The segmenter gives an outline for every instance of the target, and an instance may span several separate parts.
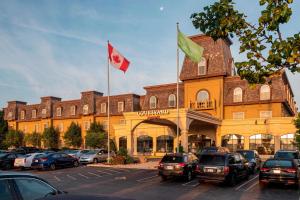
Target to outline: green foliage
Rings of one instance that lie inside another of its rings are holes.
[[[35,147],[41,147],[42,135],[40,133],[34,132],[31,134],[26,134],[25,136],[25,140],[26,144],[28,144]]]
[[[102,125],[100,123],[96,122],[95,122],[93,123],[92,123],[85,137],[85,142],[87,147],[96,148],[103,148],[107,147],[107,135],[104,130]]]
[[[298,113],[298,115],[296,119],[294,121],[295,126],[297,129],[295,136],[295,143],[298,148],[299,151],[300,149],[300,113]]]
[[[204,7],[204,12],[195,13],[191,15],[192,20],[194,27],[198,29],[215,40],[220,39],[224,39],[235,36],[239,39],[240,45],[240,53],[246,54],[247,58],[245,61],[235,63],[238,74],[252,84],[259,83],[264,83],[268,77],[277,73],[282,69],[287,69],[294,73],[295,72],[300,72],[300,33],[297,33],[292,36],[284,38],[280,30],[280,26],[289,22],[292,12],[290,6],[293,2],[293,0],[258,0],[262,8],[260,18],[259,16],[256,26],[248,22],[245,14],[240,12],[234,8],[235,3],[231,0],[219,0],[219,1],[210,6]]]
[[[4,120],[4,112],[2,111],[0,111],[0,149],[6,149],[7,147],[5,143],[4,144],[5,136],[7,134],[8,130],[8,126],[7,121]]]
[[[82,140],[81,129],[79,125],[73,122],[72,122],[68,129],[65,133],[64,135],[64,139],[65,143],[69,146],[78,147],[80,147],[82,143]]]
[[[9,130],[7,134],[6,135],[4,142],[6,146],[11,147],[15,147],[15,148],[19,147],[23,145],[24,133],[20,131],[14,130]]]
[[[128,152],[126,148],[120,148],[118,152],[117,151],[117,155],[123,156],[127,156],[128,154]]]
[[[49,128],[44,129],[43,136],[42,134],[42,139],[44,146],[44,147],[49,148],[58,148],[59,140],[59,131],[52,126]]]

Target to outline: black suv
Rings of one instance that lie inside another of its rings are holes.
[[[17,157],[21,155],[18,154],[9,152],[2,152],[4,153],[0,153],[0,169],[12,169],[14,166],[14,162]]]
[[[215,153],[211,153],[201,154],[199,158],[199,162],[198,166],[196,170],[197,176],[199,178],[199,182],[208,180],[209,181],[224,182],[232,186],[236,185],[237,180],[244,179],[248,179],[249,175],[248,162],[241,154],[237,153],[223,153],[217,152]]]
[[[198,162],[198,158],[193,154],[186,154],[177,153],[173,154],[168,154],[164,156],[158,166],[159,174],[163,180],[165,180],[169,177],[172,176],[176,176],[183,177],[188,181],[192,180],[192,179],[195,174],[195,170]]]
[[[274,156],[275,159],[295,159],[297,163],[298,161],[300,165],[300,152],[296,150],[292,151],[293,150],[280,150],[276,152]]]
[[[259,156],[257,151],[255,150],[237,150],[236,152],[241,154],[249,163],[249,169],[252,174],[253,174],[260,169],[261,165],[262,162],[260,157]]]

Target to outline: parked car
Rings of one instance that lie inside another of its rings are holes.
[[[14,162],[17,157],[21,155],[15,153],[9,152],[5,152],[7,153],[0,153],[0,169],[12,169],[14,166]]]
[[[20,147],[16,149],[15,148],[14,152],[19,154],[23,154],[26,155],[24,154],[34,153],[39,151],[39,149],[35,147]]]
[[[79,162],[82,163],[86,164],[91,163],[95,163],[102,162],[107,160],[108,154],[107,150],[101,149],[99,150],[89,150],[83,151],[80,157]],[[114,152],[111,152],[110,156],[115,156]]]
[[[277,183],[292,184],[293,184],[297,189],[299,185],[300,169],[299,170],[300,166],[294,159],[268,159],[263,165],[260,170],[259,179],[260,185],[263,186],[268,183],[273,182]]]
[[[36,176],[30,174],[18,173],[0,173],[0,199],[3,200],[34,200],[50,196],[63,194],[64,193],[60,191],[43,179]]]
[[[255,150],[237,150],[236,152],[241,154],[246,160],[247,158],[247,160],[249,164],[249,169],[252,174],[253,174],[260,169],[261,163],[262,162],[260,157],[259,156],[257,151]]]
[[[295,150],[296,151],[280,150],[276,152],[274,156],[275,159],[293,159],[297,160],[298,163],[300,163],[300,152]]]
[[[88,152],[90,150],[64,150],[63,152],[71,156],[75,157],[79,159],[81,155]]]
[[[48,154],[45,154],[37,156],[34,158],[31,166],[34,169],[49,169],[54,170],[58,167],[78,167],[79,165],[78,159],[68,155],[64,153],[52,153]]]
[[[175,153],[173,154],[168,154],[163,157],[159,164],[158,169],[158,173],[160,177],[164,180],[165,180],[169,177],[173,176],[174,177],[183,177],[188,181],[192,180],[195,174],[196,167],[198,162],[198,158],[193,154],[185,154]]]
[[[238,153],[223,153],[217,152],[215,153],[206,153],[200,155],[199,162],[198,166],[196,170],[197,176],[199,178],[199,182],[203,181],[207,181],[224,182],[233,187],[237,182],[237,180],[248,179],[249,175],[248,161],[242,156]]]
[[[200,155],[202,153],[206,153],[219,152],[228,153],[231,151],[226,147],[222,147],[210,146],[212,147],[207,147],[203,148],[201,152],[200,151]]]
[[[17,168],[21,168],[22,170],[26,168],[31,168],[31,165],[33,161],[33,159],[39,156],[45,155],[42,153],[30,153],[32,154],[27,154],[23,156],[21,156],[15,159],[14,163],[14,167]]]

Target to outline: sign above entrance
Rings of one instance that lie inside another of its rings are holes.
[[[169,114],[169,110],[165,109],[166,110],[153,110],[143,111],[139,111],[137,114],[140,116],[154,116],[165,115]]]

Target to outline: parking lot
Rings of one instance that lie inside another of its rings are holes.
[[[62,191],[67,191],[73,194],[79,194],[100,195],[111,196],[129,199],[202,199],[206,200],[221,199],[231,200],[241,199],[245,200],[249,199],[295,200],[299,200],[300,192],[287,186],[277,185],[270,185],[264,188],[260,188],[258,182],[258,174],[252,175],[249,180],[238,183],[235,187],[230,187],[220,184],[204,182],[200,184],[197,179],[188,182],[178,179],[170,179],[166,181],[161,181],[161,179],[157,174],[157,170],[136,169],[106,168],[81,166],[76,168],[59,169],[55,171],[35,171],[31,170],[26,172],[35,174],[47,180]]]

